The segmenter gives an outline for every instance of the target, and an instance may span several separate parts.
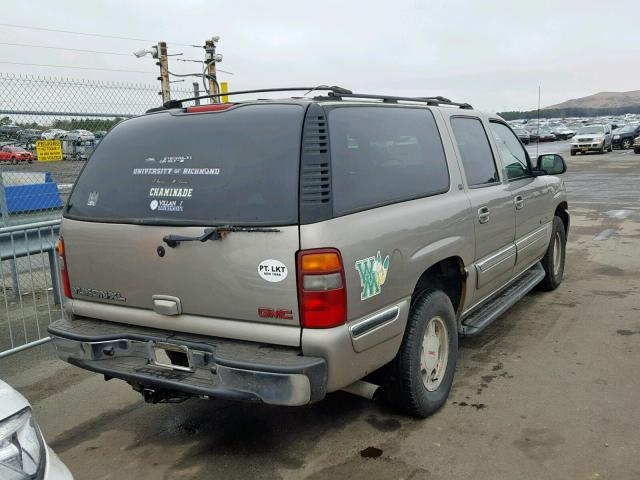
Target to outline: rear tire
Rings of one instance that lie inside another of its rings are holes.
[[[551,239],[546,253],[541,262],[546,274],[544,278],[539,285],[540,289],[547,291],[551,291],[557,288],[562,281],[563,277],[566,252],[566,233],[563,221],[559,216],[554,216]]]
[[[629,149],[632,147],[632,143],[630,139],[625,139],[622,144],[622,148],[625,149]]]
[[[443,406],[449,394],[453,380],[457,358],[458,336],[456,316],[450,299],[443,291],[435,289],[428,289],[417,294],[412,304],[402,344],[398,353],[391,365],[391,377],[382,390],[385,399],[404,413],[419,418],[424,418],[434,413]]]

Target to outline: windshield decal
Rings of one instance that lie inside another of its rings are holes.
[[[183,201],[171,200],[152,200],[150,203],[150,209],[153,211],[181,212],[184,210],[183,205]]]
[[[193,188],[168,188],[152,187],[149,191],[149,197],[159,197],[182,198],[192,198]]]
[[[97,203],[99,195],[99,192],[95,191],[91,191],[93,192],[90,192],[88,197],[87,206],[90,206],[95,207]]]

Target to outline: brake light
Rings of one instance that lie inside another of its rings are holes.
[[[340,253],[337,249],[326,249],[305,250],[298,252],[297,260],[298,291],[300,314],[300,322],[302,327],[309,328],[329,328],[341,325],[346,322],[347,306],[347,301],[344,270]]]
[[[61,262],[61,277],[63,288],[63,292],[65,297],[69,298],[73,298],[71,290],[69,278],[66,258],[66,254],[64,244],[64,240],[60,236],[58,244],[58,252]]]
[[[186,108],[186,112],[189,113],[207,112],[212,111],[221,111],[226,110],[234,106],[234,104],[209,104],[211,105],[194,106]]]

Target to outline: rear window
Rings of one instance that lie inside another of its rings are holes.
[[[66,217],[87,220],[126,223],[214,225],[225,224],[266,225],[285,225],[298,223],[298,175],[301,133],[304,110],[300,105],[267,105],[248,105],[217,113],[177,114],[162,113],[140,117],[122,123],[103,139],[87,163],[72,192]]]
[[[378,206],[446,192],[449,188],[449,175],[442,143],[432,113],[426,109],[370,107],[345,107],[332,110],[329,114],[334,215],[342,215]]]

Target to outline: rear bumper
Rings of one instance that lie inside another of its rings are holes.
[[[183,394],[265,402],[269,404],[296,406],[321,400],[326,395],[327,367],[324,358],[302,356],[299,349],[185,334],[90,319],[60,319],[47,327],[58,355],[61,359],[79,367],[126,381],[142,392],[150,392],[168,397],[176,391]],[[157,347],[178,348],[189,360],[189,366],[159,366],[155,351]]]

